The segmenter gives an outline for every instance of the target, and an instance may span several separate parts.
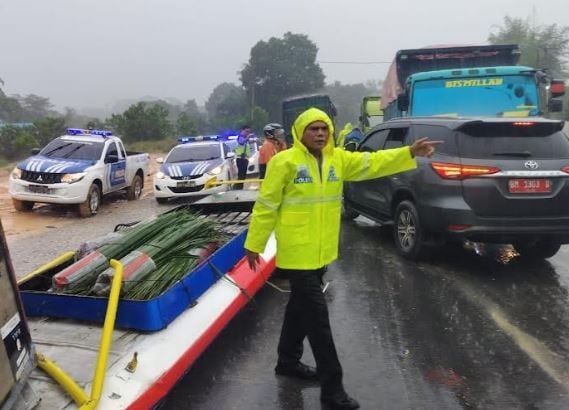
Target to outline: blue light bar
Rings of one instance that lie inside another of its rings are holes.
[[[187,143],[203,141],[215,141],[219,140],[219,136],[217,135],[209,135],[205,136],[180,136],[177,140],[181,143]]]
[[[112,132],[111,131],[103,130],[88,130],[76,128],[68,128],[66,134],[75,136],[78,135],[92,135],[105,137],[112,136]]]

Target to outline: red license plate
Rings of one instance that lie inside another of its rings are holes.
[[[552,189],[552,185],[551,180],[547,179],[512,179],[508,181],[509,193],[550,193]]]

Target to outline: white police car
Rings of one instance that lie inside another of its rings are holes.
[[[216,182],[228,180],[233,180],[237,178],[237,169],[235,161],[234,142],[215,135],[210,136],[181,137],[177,140],[181,143],[170,150],[165,158],[158,158],[157,162],[161,164],[159,172],[154,176],[154,194],[158,203],[165,203],[168,199],[173,198],[207,195],[213,193],[229,190],[231,188],[227,184],[217,185]]]

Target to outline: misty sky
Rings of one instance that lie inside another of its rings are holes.
[[[480,0],[473,2],[442,0],[421,1],[339,0],[202,0],[0,0],[0,77],[5,83],[3,89],[9,94],[37,94],[49,97],[59,110],[64,107],[102,107],[116,100],[148,96],[177,98],[183,101],[194,98],[202,105],[216,85],[222,82],[239,82],[237,73],[248,60],[250,49],[257,41],[281,36],[287,31],[306,34],[319,46],[319,61],[390,61],[397,49],[437,44],[484,44],[493,26],[502,24],[504,15],[526,18],[535,12],[537,24],[569,25],[569,8],[567,0]],[[327,82],[354,83],[383,78],[387,65],[322,64]]]

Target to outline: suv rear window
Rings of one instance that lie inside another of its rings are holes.
[[[437,146],[436,149],[437,153],[454,156],[458,155],[458,150],[456,145],[455,132],[447,127],[432,125],[418,124],[420,125],[413,125],[414,131],[414,140],[426,137],[432,140],[439,141],[443,141],[443,143]]]
[[[472,158],[510,158],[515,157],[545,159],[569,158],[569,141],[566,135],[558,129],[557,125],[549,123],[539,123],[516,125],[512,123],[476,123],[465,126],[458,135],[460,155]]]

